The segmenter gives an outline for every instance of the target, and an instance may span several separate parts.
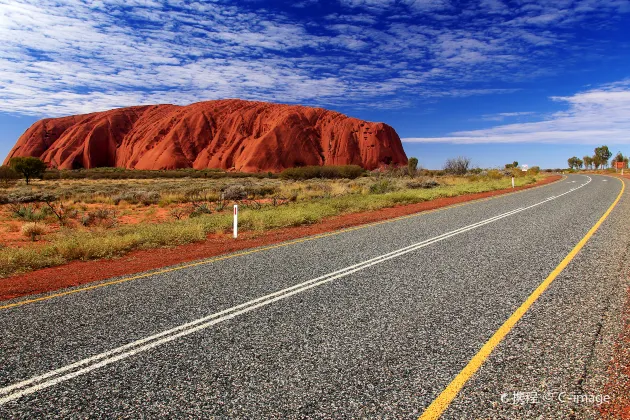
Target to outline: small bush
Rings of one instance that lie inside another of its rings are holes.
[[[460,157],[449,159],[446,162],[444,166],[444,172],[454,175],[462,175],[466,174],[470,165],[471,161],[469,158],[460,156]]]
[[[247,192],[245,188],[241,185],[231,185],[226,188],[222,191],[222,198],[225,200],[229,200],[234,201],[241,200],[247,197]]]
[[[17,172],[10,167],[4,165],[0,167],[0,187],[7,187],[16,183],[20,176]]]
[[[105,208],[101,208],[87,213],[82,216],[80,220],[81,224],[86,227],[91,226],[98,226],[106,228],[111,228],[115,227],[117,223],[116,212]]]
[[[504,176],[502,172],[496,169],[492,169],[487,171],[487,177],[490,179],[497,180],[503,178],[503,176]]]
[[[395,191],[397,189],[396,188],[393,182],[387,179],[385,179],[377,182],[369,186],[369,192],[372,194],[383,194],[389,192]]]
[[[421,181],[415,182],[408,182],[406,185],[407,188],[412,189],[428,189],[437,187],[441,184],[434,179],[430,178],[431,179],[426,179]]]
[[[274,195],[278,192],[278,188],[274,186],[262,185],[264,186],[250,186],[246,187],[247,195],[253,198],[263,198]]]
[[[185,191],[184,196],[185,201],[194,204],[202,202],[213,201],[220,199],[216,192],[205,188],[192,188]]]
[[[180,207],[175,207],[169,211],[170,216],[174,218],[176,220],[181,220],[187,213],[187,212],[184,208]]]
[[[34,205],[11,204],[11,211],[14,217],[26,221],[33,222],[40,221],[46,218],[46,213],[40,210]]]
[[[193,209],[189,216],[192,218],[192,217],[196,217],[200,216],[204,214],[211,214],[212,212],[210,208],[207,203],[201,203],[203,204],[196,205]]]
[[[32,223],[26,223],[23,225],[21,230],[23,235],[30,238],[32,241],[36,241],[39,237],[45,233],[45,227],[36,223],[30,222]]]

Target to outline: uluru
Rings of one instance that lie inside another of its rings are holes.
[[[373,169],[387,165],[404,165],[407,161],[399,136],[388,124],[368,122],[321,108],[230,99],[200,102],[185,106],[167,104],[129,107],[81,115],[42,119],[31,126],[18,140],[5,160],[5,165],[11,157],[31,156],[40,158],[53,168],[66,169],[105,167],[152,170],[188,168],[200,169],[213,168],[246,172],[268,171],[277,172],[290,167],[313,165],[338,165],[355,164],[367,169]]]

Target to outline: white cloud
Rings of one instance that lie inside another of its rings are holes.
[[[485,121],[502,121],[508,118],[520,117],[525,116],[530,116],[536,114],[533,112],[503,112],[505,113],[491,114],[487,114],[483,115],[481,119]]]
[[[345,6],[321,21],[297,21],[289,15],[267,8],[256,8],[257,2],[154,0],[109,0],[90,2],[78,0],[0,0],[0,112],[53,116],[100,110],[120,106],[160,102],[180,104],[227,97],[332,106],[404,106],[430,98],[511,93],[515,88],[493,89],[494,83],[510,84],[548,72],[545,62],[564,39],[550,28],[593,15],[600,16],[622,11],[626,1],[583,0],[572,3],[529,3],[505,13],[506,3],[499,0],[480,0],[482,11],[473,2],[468,9],[453,8],[448,0],[339,0]],[[317,7],[312,0],[299,5]]]
[[[550,99],[568,104],[568,110],[555,113],[543,121],[501,125],[487,129],[468,131],[455,132],[448,136],[435,138],[404,138],[403,142],[413,143],[426,142],[473,143],[512,143],[521,142],[544,143],[599,144],[603,143],[622,144],[630,144],[630,136],[630,81],[622,81],[583,92],[567,97],[554,97]],[[505,113],[506,117],[522,113]]]

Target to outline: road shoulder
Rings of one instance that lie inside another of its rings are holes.
[[[121,258],[71,262],[65,265],[43,269],[3,279],[0,279],[0,301],[15,299],[27,296],[48,293],[63,289],[176,265],[183,264],[254,248],[280,244],[323,234],[328,234],[350,228],[359,228],[376,223],[386,223],[397,218],[427,212],[530,189],[550,184],[560,180],[560,176],[551,176],[538,183],[521,187],[445,198],[409,205],[400,206],[373,211],[349,214],[327,219],[317,224],[275,230],[263,233],[246,233],[235,240],[229,235],[213,235],[204,242],[176,247],[135,251]]]

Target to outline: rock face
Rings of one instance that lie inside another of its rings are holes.
[[[408,162],[399,137],[393,128],[383,123],[372,123],[348,117],[339,113],[319,108],[237,100],[232,99],[196,103],[186,106],[162,105],[129,107],[96,113],[37,121],[21,136],[7,157],[5,164],[11,157],[26,156],[39,157],[51,166],[63,169],[106,167],[119,167],[135,169],[217,168],[247,172],[266,171],[277,172],[289,167],[312,165],[335,165],[356,164],[370,170],[389,164],[400,165]]]

